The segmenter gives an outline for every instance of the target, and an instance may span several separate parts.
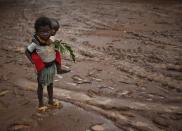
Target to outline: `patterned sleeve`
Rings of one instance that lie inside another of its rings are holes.
[[[36,45],[33,41],[27,48],[30,53],[31,51],[31,53],[36,49],[37,45],[37,43]]]

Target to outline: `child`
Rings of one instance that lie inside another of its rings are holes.
[[[35,27],[35,34],[31,44],[27,47],[26,52],[25,52],[27,56],[32,63],[35,63],[37,59],[35,59],[32,55],[35,51],[41,59],[43,61],[39,61],[39,57],[38,59],[39,67],[37,71],[37,78],[38,84],[37,93],[39,102],[39,106],[38,111],[44,111],[49,108],[46,106],[44,106],[43,97],[43,87],[46,86],[47,86],[48,95],[48,99],[49,99],[48,103],[50,107],[60,107],[60,103],[57,103],[53,101],[53,84],[54,78],[56,71],[56,66],[55,66],[57,55],[56,57],[57,53],[55,51],[54,46],[51,41],[50,38],[52,32],[51,27],[51,22],[49,18],[45,17],[39,17],[35,22],[34,29]]]
[[[52,39],[51,40],[55,41],[55,39],[53,38],[56,34],[60,27],[59,23],[56,19],[52,18],[50,19],[51,21],[51,25],[52,31],[51,36],[54,36],[50,38]]]
[[[51,38],[50,38],[54,43],[55,39],[56,41],[55,36],[60,27],[59,23],[56,19],[52,18],[49,20],[51,20],[51,24],[52,30]],[[61,64],[57,63],[56,62],[57,72],[59,74],[61,74],[70,72],[70,70],[66,70],[61,68]]]
[[[44,65],[41,59],[36,52],[35,52],[31,54],[32,60],[33,63],[35,64],[37,71],[41,70]],[[50,19],[51,23],[51,34],[50,41],[51,39],[53,43],[55,40],[54,35],[55,37],[56,32],[58,31],[60,26],[59,25],[58,21],[54,19]],[[61,74],[61,55],[57,50],[56,53],[56,58],[58,61],[56,62],[57,72],[59,74]],[[35,34],[33,34],[32,38],[32,42],[37,43],[37,41],[35,37]]]
[[[50,19],[51,23],[51,35],[50,39],[52,40],[53,43],[55,40],[55,36],[60,27],[59,22],[55,19],[51,18],[53,19]],[[57,73],[60,74],[70,72],[70,70],[66,70],[61,68],[61,55],[58,50],[57,52],[56,50],[56,61],[57,59],[56,63]],[[41,63],[41,59],[37,54],[36,52],[32,54],[33,61],[37,61],[35,62],[39,64],[35,64],[37,70],[41,70],[38,68],[42,68],[43,64]],[[33,34],[32,42],[36,42],[36,40]]]
[[[55,40],[55,36],[60,27],[59,22],[55,19],[54,18],[50,19],[51,21],[51,26],[52,30],[51,37],[50,39],[52,40],[53,43]],[[61,64],[57,63],[56,65],[57,69],[57,73],[60,74],[61,74],[62,70],[61,69]]]

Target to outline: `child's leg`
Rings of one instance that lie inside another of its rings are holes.
[[[51,84],[47,86],[48,96],[49,101],[48,102],[49,106],[47,107],[52,108],[58,108],[58,109],[62,108],[62,107],[61,103],[57,101],[58,102],[53,101],[53,83],[51,83]]]
[[[51,83],[51,84],[47,86],[48,98],[49,99],[48,104],[53,104],[53,83]]]
[[[37,94],[38,96],[39,103],[39,107],[43,107],[44,106],[43,99],[43,88],[41,84],[38,84]]]

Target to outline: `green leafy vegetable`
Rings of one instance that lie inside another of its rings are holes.
[[[62,42],[62,40],[55,40],[53,43],[55,47],[55,49],[62,53],[63,55],[67,53],[69,53],[73,61],[75,62],[75,55],[71,47],[72,46],[70,46],[66,43]]]

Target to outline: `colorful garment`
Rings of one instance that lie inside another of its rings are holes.
[[[58,57],[56,52],[54,48],[54,45],[50,43],[41,43],[40,39],[38,37],[34,36],[32,42],[27,48],[28,51],[31,55],[31,59],[32,61],[35,65],[38,72],[37,75],[38,75],[37,78],[39,84],[43,86],[46,86],[51,84],[52,82],[53,84],[54,77],[56,73],[56,68],[55,63],[56,57]],[[60,60],[59,58],[56,59]]]

